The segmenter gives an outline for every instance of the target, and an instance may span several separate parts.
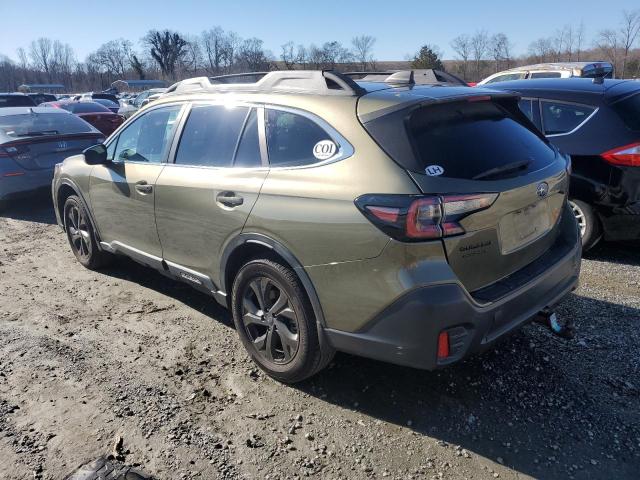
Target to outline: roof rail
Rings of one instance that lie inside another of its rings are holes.
[[[351,77],[356,77],[356,80],[364,81],[388,83],[394,85],[432,85],[453,84],[468,86],[468,84],[456,76],[444,71],[433,69],[416,69],[412,70],[403,70],[380,72],[348,72],[344,75]]]
[[[367,92],[350,78],[338,72],[327,70],[285,70],[287,71],[253,72],[212,77],[198,77],[184,80],[176,83],[167,89],[166,94],[190,92],[259,92],[298,93],[328,95],[358,96]]]

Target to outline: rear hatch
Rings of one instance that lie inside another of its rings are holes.
[[[424,102],[364,123],[365,127],[394,160],[404,167],[423,193],[440,201],[442,218],[438,220],[443,244],[451,267],[467,290],[473,291],[491,284],[521,269],[546,252],[556,239],[558,220],[565,201],[568,187],[567,160],[552,147],[520,111],[515,97],[483,95]]]
[[[26,170],[52,169],[55,164],[63,161],[66,157],[78,154],[88,147],[101,141],[105,137],[84,121],[70,113],[56,111],[51,113],[31,110],[31,112],[0,117],[0,136],[3,141],[0,145],[3,154],[8,156]]]

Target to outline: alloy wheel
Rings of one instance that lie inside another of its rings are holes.
[[[581,236],[584,236],[587,226],[587,221],[586,216],[582,209],[575,203],[571,201],[569,201],[570,206],[579,226]]]
[[[85,259],[90,256],[91,248],[91,237],[87,220],[81,209],[74,205],[69,208],[67,212],[67,221],[66,223],[69,234],[70,241],[72,246],[79,256]]]
[[[291,300],[281,285],[269,277],[261,276],[252,279],[245,288],[242,298],[242,322],[252,346],[256,353],[268,361],[278,364],[285,364],[290,362],[296,355],[299,345],[299,329],[298,316],[293,307]]]

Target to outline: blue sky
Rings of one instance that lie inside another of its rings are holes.
[[[0,0],[0,53],[15,58],[17,49],[39,36],[47,36],[71,44],[80,60],[108,40],[122,37],[132,40],[137,47],[139,40],[148,29],[168,28],[191,34],[219,25],[226,30],[233,30],[243,37],[257,37],[264,40],[266,48],[279,55],[281,45],[289,40],[305,44],[336,40],[348,45],[354,35],[369,34],[377,38],[374,53],[377,60],[401,60],[417,51],[423,43],[438,44],[446,59],[454,57],[449,42],[460,33],[472,33],[478,29],[485,29],[491,33],[504,32],[511,40],[516,54],[525,53],[530,42],[540,37],[551,35],[565,24],[578,24],[583,20],[589,45],[599,30],[617,26],[622,10],[640,8],[638,0],[591,1],[555,0],[515,1],[492,0],[480,1],[447,0],[435,1],[378,1],[326,0],[309,2],[302,0],[238,0],[220,1],[190,0],[167,1],[135,0],[82,1],[74,0]]]

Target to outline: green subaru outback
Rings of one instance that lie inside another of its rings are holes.
[[[57,165],[52,187],[57,217],[79,262],[90,270],[101,267],[116,255],[124,255],[205,292],[232,311],[237,333],[252,359],[271,376],[288,383],[303,380],[326,366],[336,350],[412,367],[433,369],[452,364],[492,343],[552,307],[577,286],[581,249],[575,218],[567,204],[569,160],[552,147],[519,110],[516,96],[504,92],[420,82],[416,71],[362,79],[329,71],[283,71],[269,73],[190,79],[175,84],[160,99],[137,113],[105,141]]]

